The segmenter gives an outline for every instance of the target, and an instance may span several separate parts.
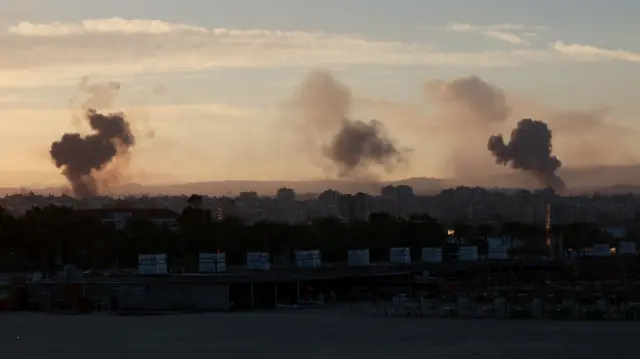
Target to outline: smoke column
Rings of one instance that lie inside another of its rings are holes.
[[[81,105],[81,108],[85,111],[89,109],[93,109],[108,108],[112,106],[119,93],[121,87],[119,83],[115,82],[109,82],[105,84],[91,84],[88,77],[82,78],[78,88],[83,94],[88,95]],[[73,105],[77,99],[72,100]]]
[[[75,94],[69,101],[73,123],[76,128],[80,129],[82,125],[83,119],[87,110],[94,109],[104,111],[111,108],[119,94],[121,86],[116,82],[109,82],[105,84],[99,84],[91,83],[89,77],[84,76],[80,81]]]
[[[456,110],[466,123],[470,121],[482,124],[493,123],[501,123],[506,121],[511,111],[506,99],[504,91],[488,83],[476,76],[461,78],[448,82],[444,82],[436,80],[426,82],[423,88],[427,96],[439,104],[448,106],[451,109]]]
[[[79,197],[87,197],[94,196],[100,193],[100,186],[94,176],[95,172],[101,171],[118,156],[126,156],[130,148],[135,145],[135,138],[123,113],[113,113],[105,115],[99,113],[92,108],[86,111],[86,118],[93,132],[83,137],[77,133],[65,133],[60,140],[52,143],[50,150],[50,155],[56,167],[61,168],[63,174],[69,182],[75,195]]]
[[[395,164],[404,161],[402,153],[388,137],[383,124],[379,121],[373,120],[368,123],[357,121],[345,120],[340,130],[332,139],[329,145],[325,149],[325,155],[339,168],[339,177],[346,177],[355,169],[359,166],[365,166],[369,163],[373,163],[385,166],[391,169]]]
[[[499,88],[476,76],[470,76],[454,79],[449,81],[435,80],[426,81],[422,88],[427,100],[434,105],[436,110],[430,119],[439,133],[437,141],[442,141],[441,146],[446,149],[444,154],[440,156],[442,163],[449,175],[466,184],[471,184],[475,182],[476,178],[485,176],[497,171],[493,166],[493,160],[485,153],[476,150],[486,146],[486,138],[495,133],[508,120],[512,110],[508,104],[506,94]]]
[[[348,177],[357,169],[367,169],[372,165],[383,166],[387,171],[391,171],[395,165],[404,160],[404,151],[400,149],[390,137],[382,123],[375,120],[369,122],[355,121],[348,118],[352,101],[352,96],[348,87],[337,81],[328,71],[317,71],[308,75],[301,83],[294,98],[293,105],[297,111],[297,115],[302,117],[305,132],[312,131],[314,136],[330,136],[329,140],[320,144],[322,148],[322,154],[336,166],[340,177]]]
[[[335,79],[329,71],[315,71],[306,76],[298,87],[293,102],[293,106],[297,110],[296,117],[301,115],[303,122],[304,129],[311,129],[321,132],[331,132],[340,126],[351,110],[352,96],[349,88]]]
[[[552,134],[546,123],[529,119],[523,119],[518,123],[516,128],[511,133],[509,144],[505,143],[502,135],[490,136],[488,143],[488,148],[492,153],[496,159],[496,163],[505,165],[509,164],[512,168],[526,171],[535,177],[543,186],[553,188],[557,190],[564,190],[566,187],[562,179],[554,172],[562,166],[562,162],[552,155]]]

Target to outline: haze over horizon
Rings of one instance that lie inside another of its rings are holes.
[[[511,167],[498,165],[486,145],[490,136],[504,134],[505,140],[523,117],[545,122],[552,132],[553,153],[565,167],[640,164],[640,146],[637,142],[640,78],[640,25],[633,15],[640,12],[640,3],[583,1],[511,0],[460,1],[376,0],[312,1],[184,0],[179,7],[170,0],[139,1],[9,0],[0,3],[0,44],[4,50],[0,66],[0,115],[5,125],[1,141],[0,186],[47,186],[67,183],[49,155],[50,146],[65,133],[89,134],[89,126],[77,119],[82,110],[91,107],[106,112],[124,111],[137,141],[120,165],[119,181],[148,184],[228,180],[298,180],[340,178],[389,180],[413,177],[458,178],[515,172]],[[290,109],[302,93],[313,94],[315,103],[305,102],[305,117]],[[315,119],[318,107],[336,119],[330,130]],[[309,77],[322,72],[330,78],[306,93]],[[360,146],[353,145],[354,131],[359,131]],[[109,89],[109,83],[118,83],[118,90]]]

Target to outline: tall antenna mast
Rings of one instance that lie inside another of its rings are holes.
[[[547,202],[546,207],[545,226],[546,246],[550,248],[552,243],[551,242],[551,205]]]

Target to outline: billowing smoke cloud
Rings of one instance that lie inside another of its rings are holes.
[[[321,131],[332,131],[337,127],[346,119],[351,109],[352,97],[350,90],[347,86],[337,81],[329,71],[314,71],[306,76],[300,84],[294,97],[294,106],[303,117],[305,126],[310,126]]]
[[[529,119],[522,119],[511,133],[510,139],[508,144],[505,143],[502,135],[490,136],[487,147],[496,158],[496,163],[505,165],[509,164],[512,168],[526,171],[535,177],[541,185],[559,190],[565,190],[565,184],[556,172],[562,165],[561,161],[552,155],[552,134],[546,123]]]
[[[389,138],[385,128],[381,122],[374,120],[367,123],[360,121],[355,121],[345,120],[340,130],[332,139],[330,144],[325,149],[326,156],[334,162],[338,167],[340,177],[346,177],[355,169],[359,166],[365,166],[370,163],[379,164],[385,166],[388,170],[392,170],[394,165],[404,160],[403,154]]]
[[[477,177],[493,174],[501,170],[494,168],[492,158],[484,152],[477,150],[486,146],[486,138],[497,131],[501,130],[511,114],[511,108],[508,104],[505,93],[500,89],[488,83],[476,76],[471,76],[447,81],[435,80],[424,82],[423,87],[424,93],[429,101],[436,106],[436,110],[428,121],[435,127],[435,131],[429,131],[431,135],[438,133],[437,141],[441,151],[445,153],[441,160],[444,167],[449,174],[467,185],[475,182]]]
[[[74,195],[81,197],[88,197],[97,195],[105,184],[97,180],[95,175],[102,170],[115,159],[119,156],[127,156],[130,148],[135,145],[135,138],[123,113],[100,114],[94,108],[86,111],[86,117],[93,133],[82,137],[79,133],[65,133],[60,140],[52,143],[50,150],[50,155],[56,166],[62,169],[62,173],[70,183]]]
[[[395,142],[391,139],[383,124],[378,121],[363,122],[349,119],[352,100],[352,96],[348,87],[337,81],[328,71],[317,71],[309,74],[302,82],[297,91],[292,104],[296,117],[303,120],[297,125],[302,132],[315,138],[309,139],[316,141],[315,145],[319,145],[325,158],[329,159],[337,169],[339,177],[348,177],[356,170],[366,170],[373,166],[382,166],[385,170],[390,171],[399,163],[405,159],[405,150],[399,148]]]
[[[436,101],[438,104],[448,106],[450,110],[456,110],[459,116],[463,116],[466,122],[472,121],[478,123],[501,123],[506,121],[511,111],[504,92],[500,89],[484,81],[480,78],[476,76],[472,76],[453,80],[450,82],[444,82],[436,80],[426,82],[424,86],[425,92],[430,99]]]

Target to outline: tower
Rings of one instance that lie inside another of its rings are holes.
[[[547,202],[546,207],[545,222],[545,226],[546,246],[551,249],[552,240],[551,235],[551,206]]]

